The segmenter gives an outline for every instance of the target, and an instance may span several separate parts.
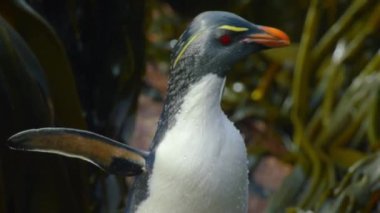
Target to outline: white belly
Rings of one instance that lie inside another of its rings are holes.
[[[183,109],[177,119],[176,125],[167,132],[163,140],[157,148],[153,171],[149,183],[149,194],[147,199],[143,201],[137,210],[138,213],[214,213],[243,213],[247,212],[248,188],[248,183],[246,149],[242,137],[238,131],[219,108],[205,109],[199,107],[195,109]],[[206,108],[211,106],[203,106]]]

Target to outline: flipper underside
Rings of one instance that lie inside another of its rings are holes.
[[[74,158],[78,158],[89,162],[112,174],[127,176],[131,176],[140,174],[145,171],[145,160],[147,153],[111,139],[92,132],[75,129],[65,128],[42,128],[28,130],[18,133],[8,139],[8,145],[11,149],[29,151],[52,153]]]

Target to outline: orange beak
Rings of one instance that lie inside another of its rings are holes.
[[[275,28],[264,26],[259,26],[257,27],[261,30],[265,32],[263,33],[256,33],[248,35],[246,39],[244,39],[244,41],[250,43],[250,42],[254,42],[270,48],[277,47],[287,46],[290,44],[290,40],[287,34],[280,30]]]

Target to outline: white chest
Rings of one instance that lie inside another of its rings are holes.
[[[219,100],[220,87],[223,86],[223,81],[219,82],[205,77],[201,83],[191,90],[185,99],[184,106],[178,116],[176,125],[167,132],[156,151],[154,166],[149,185],[149,196],[140,206],[136,212],[141,213],[149,212],[163,213],[193,213],[232,212],[236,213],[247,212],[248,183],[246,150],[241,135],[220,109]],[[201,90],[206,86],[214,90],[209,94]],[[196,103],[204,103],[202,99],[208,99],[205,104],[200,106]],[[212,96],[217,96],[214,101]]]

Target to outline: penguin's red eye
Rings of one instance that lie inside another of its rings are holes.
[[[223,35],[219,37],[219,41],[221,44],[225,46],[231,44],[232,40],[231,36],[226,34]]]

